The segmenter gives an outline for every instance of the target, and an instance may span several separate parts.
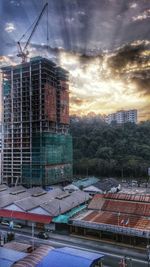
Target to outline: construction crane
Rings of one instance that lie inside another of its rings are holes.
[[[27,62],[28,54],[29,56],[29,51],[27,50],[34,33],[44,13],[47,7],[47,40],[48,38],[48,3],[46,3],[43,8],[40,14],[36,20],[31,26],[33,26],[33,24],[35,24],[28,39],[25,44],[24,48],[22,48],[21,43],[21,41],[25,36],[27,32],[24,34],[22,36],[18,42],[17,42],[19,50],[19,53],[16,55],[22,59],[22,63],[23,63]],[[27,30],[28,31],[31,27]]]

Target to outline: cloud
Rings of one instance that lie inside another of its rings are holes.
[[[149,9],[147,10],[146,10],[140,14],[136,16],[135,16],[131,19],[134,21],[140,21],[148,19],[150,19],[150,9]]]
[[[70,17],[66,17],[65,20],[67,23],[72,24],[74,23],[75,19],[76,18]]]
[[[91,101],[87,99],[84,99],[77,97],[74,95],[75,96],[71,96],[70,99],[71,104],[75,104],[75,105],[79,106],[83,104],[89,103]]]
[[[64,68],[69,71],[70,81],[70,113],[72,114],[85,115],[91,112],[98,114],[107,114],[123,108],[128,109],[137,108],[139,111],[139,116],[143,121],[144,114],[148,114],[148,104],[150,100],[149,82],[150,64],[150,57],[149,59],[150,52],[149,48],[150,42],[145,40],[146,41],[137,41],[116,49],[116,51],[97,54],[97,51],[90,54],[66,51],[64,49],[56,47],[48,47],[45,45],[38,45],[31,42],[30,49],[30,56],[42,55],[53,60]],[[149,115],[145,115],[145,119],[149,117]]]
[[[16,30],[14,23],[9,22],[11,23],[6,23],[5,26],[5,31],[9,33],[10,33]]]
[[[47,53],[48,57],[53,55],[53,60],[69,71],[70,75],[70,110],[72,114],[77,113],[81,115],[85,115],[91,111],[97,113],[107,114],[121,108],[136,108],[142,110],[149,100],[150,92],[149,88],[150,80],[150,42],[147,40],[143,41],[137,40],[138,41],[122,46],[112,53],[104,52],[97,55],[97,51],[90,54],[82,54],[84,53],[66,51],[61,48],[53,48],[49,47],[47,51],[47,45],[41,45],[31,44],[31,55],[33,56],[39,54]]]
[[[70,73],[71,108],[71,113],[85,115],[90,111],[99,114],[107,114],[121,108],[136,108],[143,111],[146,105],[145,112],[147,111],[147,104],[149,100],[150,93],[149,86],[150,61],[149,56],[149,41],[138,41],[119,48],[114,53],[105,53],[98,55],[89,55],[78,53],[71,53],[66,51],[60,52],[60,64],[67,69]],[[143,118],[143,113],[141,113],[141,118]]]
[[[134,8],[132,9],[137,8],[137,6],[138,6],[136,2],[134,2],[130,4],[130,8]]]
[[[8,56],[0,56],[0,67],[11,65],[15,65],[14,57]]]
[[[133,64],[138,62],[139,61],[141,52],[145,50],[144,45],[140,44],[141,45],[134,45],[128,44],[117,50],[114,54],[110,59],[109,64],[110,62],[110,67],[116,72],[120,72],[125,69],[124,68],[128,67],[129,64],[133,65]]]

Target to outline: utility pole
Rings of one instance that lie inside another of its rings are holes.
[[[34,252],[34,222],[32,222],[32,248]]]
[[[150,245],[148,243],[147,248],[147,257],[148,263],[148,267],[150,267]]]

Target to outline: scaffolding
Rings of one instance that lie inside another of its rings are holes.
[[[34,184],[43,185],[51,184],[54,179],[57,183],[57,179],[62,171],[59,165],[63,165],[64,175],[60,175],[60,180],[65,180],[65,172],[67,175],[66,179],[71,179],[72,175],[72,140],[69,134],[69,103],[68,72],[57,66],[51,61],[41,57],[31,58],[30,62],[15,66],[11,66],[2,68],[3,103],[3,149],[2,172],[3,182],[13,185],[18,178],[20,183],[33,185]],[[47,161],[48,157],[51,157],[51,160]]]

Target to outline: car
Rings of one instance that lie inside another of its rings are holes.
[[[44,232],[39,232],[38,235],[39,238],[44,239],[49,239],[49,236],[46,232],[42,231]]]
[[[14,228],[19,228],[19,229],[23,228],[23,225],[19,223],[15,224],[14,223]]]
[[[4,225],[9,226],[9,221],[4,220],[0,222],[2,223],[0,224]]]

